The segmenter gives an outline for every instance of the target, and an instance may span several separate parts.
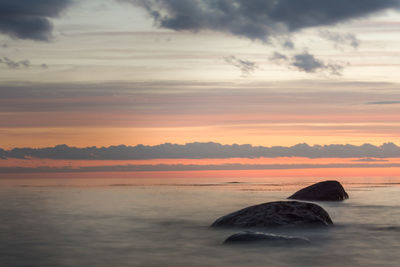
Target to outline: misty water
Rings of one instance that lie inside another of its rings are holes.
[[[215,219],[230,212],[252,205],[272,201],[283,200],[293,192],[293,188],[302,188],[301,182],[290,186],[277,182],[272,185],[249,181],[242,183],[218,182],[162,183],[164,184],[125,182],[116,184],[112,181],[96,183],[92,181],[85,184],[56,184],[41,182],[25,181],[14,184],[3,183],[0,189],[0,266],[218,266],[400,266],[400,188],[397,184],[383,183],[351,185],[344,183],[351,199],[341,202],[319,202],[327,210],[335,224],[331,227],[314,229],[266,229],[266,232],[300,236],[310,239],[312,243],[287,246],[269,244],[243,245],[222,245],[223,241],[230,235],[239,231],[234,229],[215,229],[208,227]]]

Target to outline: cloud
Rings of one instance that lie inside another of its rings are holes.
[[[282,45],[284,48],[292,50],[295,48],[295,45],[293,41],[289,39],[287,39],[287,41],[286,39]]]
[[[309,73],[323,72],[327,72],[333,75],[340,75],[343,69],[343,65],[338,64],[326,63],[319,59],[318,59],[313,55],[308,52],[304,52],[299,54],[295,54],[290,57],[279,52],[275,52],[269,59],[273,61],[281,63],[285,63],[296,68],[298,70]]]
[[[2,63],[6,65],[9,68],[14,69],[22,67],[29,68],[31,65],[30,61],[26,59],[25,60],[17,61],[12,60],[7,57],[2,57],[4,58],[0,58],[0,64]]]
[[[387,105],[400,104],[400,101],[378,101],[374,102],[369,102],[365,104],[372,105]]]
[[[280,60],[287,61],[288,59],[289,58],[285,55],[278,52],[274,52],[274,53],[270,58],[270,60],[275,61],[282,61]]]
[[[328,71],[330,74],[335,75],[340,75],[343,68],[343,66],[338,64],[330,64],[325,63],[321,60],[318,59],[313,55],[307,52],[303,52],[305,53],[298,54],[293,56],[291,65],[302,71],[310,73],[313,73],[319,71]]]
[[[210,30],[226,33],[254,40],[268,41],[272,37],[299,31],[306,28],[332,25],[350,20],[367,16],[371,14],[389,9],[396,9],[400,7],[400,0],[340,0],[332,1],[310,0],[305,1],[291,0],[257,0],[253,1],[245,0],[196,0],[192,1],[182,0],[119,0],[123,2],[128,2],[145,9],[159,27],[180,31],[185,30],[193,31]]]
[[[388,160],[383,159],[367,158],[363,158],[354,160],[352,161],[356,162],[388,162]]]
[[[10,59],[11,58],[5,57],[1,58],[0,56],[0,64],[4,64],[7,67],[11,69],[15,69],[26,68],[34,67],[36,66],[31,64],[30,60],[26,59],[18,61]],[[42,64],[35,67],[38,67],[39,67],[43,69],[48,69],[48,65],[46,64]],[[1,92],[1,87],[0,90]]]
[[[320,31],[320,33],[319,33],[321,37],[330,41],[334,42],[335,46],[340,47],[338,46],[348,45],[354,48],[358,48],[360,44],[360,42],[354,34],[350,34],[348,33],[346,34],[329,31],[324,30],[326,31]]]
[[[227,56],[229,57],[224,57],[225,62],[241,70],[242,74],[244,77],[249,75],[255,71],[257,68],[258,70],[258,65],[254,62],[247,60],[238,58],[234,56]]]
[[[386,143],[380,146],[376,146],[369,144],[358,146],[346,144],[347,145],[326,145],[322,146],[318,145],[310,146],[306,144],[300,144],[289,147],[278,146],[272,147],[267,147],[247,145],[222,145],[218,143],[189,143],[184,145],[180,145],[167,143],[154,146],[136,145],[138,146],[125,146],[125,145],[105,147],[88,147],[84,148],[70,147],[66,145],[59,145],[54,147],[42,148],[16,148],[9,150],[0,150],[0,156],[10,158],[26,159],[31,158],[54,159],[87,160],[129,160],[152,159],[176,159],[180,158],[189,159],[216,158],[255,158],[264,157],[268,158],[287,157],[326,158],[396,158],[400,157],[400,147],[392,143]]]
[[[70,0],[34,0],[36,1],[28,0],[0,0],[0,32],[15,38],[24,39],[29,39],[41,41],[48,41],[51,37],[53,27],[50,19],[59,16],[62,11],[74,1]]]
[[[104,126],[125,127],[130,124],[139,127],[178,127],[219,125],[234,130],[231,125],[246,125],[257,128],[268,123],[276,129],[281,129],[278,123],[304,123],[303,127],[310,127],[316,131],[326,131],[330,129],[335,131],[350,130],[358,132],[370,131],[388,135],[394,134],[397,129],[395,125],[389,126],[380,125],[380,123],[394,123],[393,116],[388,115],[390,110],[377,114],[375,109],[355,110],[354,102],[364,106],[367,102],[385,99],[400,99],[399,84],[376,82],[334,81],[289,81],[281,83],[278,87],[272,82],[255,83],[250,81],[237,84],[233,82],[222,83],[210,81],[206,82],[190,81],[183,82],[169,81],[145,82],[114,82],[86,84],[82,83],[9,83],[0,85],[0,127],[37,127],[37,125],[57,127],[64,126]],[[326,116],[315,118],[315,114],[323,108],[330,113]],[[349,114],[339,127],[336,118],[344,113]],[[252,114],[270,114],[272,108],[277,116],[255,116]],[[192,114],[197,119],[191,119],[182,113],[182,109],[187,114]],[[45,71],[33,64],[32,70]],[[355,125],[348,122],[363,122],[363,125]],[[77,119],[76,115],[77,111],[83,115]],[[59,120],[60,113],[64,114],[63,120]],[[298,88],[307,88],[311,90],[298,90]],[[37,116],[35,112],[41,112],[41,116]],[[229,112],[229,116],[220,117]],[[369,90],[372,88],[379,88],[379,90]],[[315,125],[312,123],[329,123]],[[232,95],[232,88],[236,93]],[[283,91],[278,88],[287,88]],[[292,125],[295,129],[299,126]]]

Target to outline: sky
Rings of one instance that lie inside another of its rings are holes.
[[[365,149],[362,154],[352,155],[347,163],[352,164],[354,160],[380,158],[386,144],[396,147],[394,153],[386,155],[388,162],[375,162],[375,164],[396,164],[400,154],[398,148],[400,134],[400,65],[400,1],[396,0],[309,0],[305,1],[285,0],[195,0],[191,1],[177,0],[0,0],[0,142],[1,172],[13,172],[17,171],[3,168],[23,166],[11,153],[13,148],[51,148],[57,156],[45,156],[54,161],[66,153],[55,146],[63,144],[72,147],[106,147],[123,145],[132,149],[139,145],[154,147],[167,143],[182,145],[189,143],[201,143],[200,147],[193,150],[191,156],[183,155],[183,159],[196,157],[198,150],[209,148],[209,142],[225,145],[243,145],[292,148],[299,144],[308,144],[300,157],[313,158],[307,147],[341,145],[346,152],[349,145],[364,148],[363,143],[375,147],[376,155]],[[339,159],[344,155],[334,153],[327,157]],[[121,160],[123,148],[115,158]],[[299,157],[295,154],[275,157]],[[28,153],[22,157],[37,158]],[[165,157],[155,153],[153,157]],[[40,165],[51,166],[41,161]]]

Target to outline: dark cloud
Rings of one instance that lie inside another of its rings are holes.
[[[0,32],[9,36],[21,39],[29,39],[43,41],[50,40],[53,27],[50,19],[59,16],[62,11],[68,6],[72,4],[72,0],[0,0]]]
[[[289,39],[287,39],[282,45],[284,48],[292,50],[295,48],[295,45],[293,41]]]
[[[333,64],[327,64],[323,62],[324,61],[318,59],[313,55],[307,52],[303,52],[305,53],[298,54],[293,56],[291,65],[304,72],[313,73],[319,71],[325,71],[325,70],[332,74],[337,75],[339,75],[343,67],[341,65]]]
[[[387,105],[400,104],[400,101],[377,101],[375,102],[369,102],[366,104],[371,105]]]
[[[227,56],[229,57],[224,57],[225,62],[241,70],[242,74],[242,76],[247,76],[252,73],[257,69],[258,69],[258,66],[255,62],[243,59],[238,58],[234,56]]]
[[[315,71],[324,67],[324,63],[320,60],[317,59],[312,55],[306,52],[307,53],[298,54],[293,57],[293,61],[292,65],[303,71],[308,72],[315,72]]]
[[[296,0],[195,0],[191,1],[183,0],[119,0],[123,2],[129,2],[146,10],[159,27],[175,30],[188,30],[192,31],[211,30],[230,34],[255,40],[269,41],[270,37],[298,31],[307,28],[334,24],[366,16],[384,10],[400,7],[400,0],[337,0],[333,1],[315,0],[306,0],[302,1]]]
[[[343,65],[338,64],[326,63],[319,59],[318,59],[313,55],[308,52],[304,52],[299,54],[296,54],[290,57],[286,55],[282,54],[278,52],[274,52],[274,53],[269,59],[276,62],[280,63],[284,63],[296,68],[298,70],[309,73],[323,72],[327,72],[333,75],[341,75],[341,71],[343,70]]]
[[[17,148],[9,150],[0,150],[0,156],[10,158],[17,158],[21,159],[32,158],[62,159],[81,160],[130,160],[170,158],[176,159],[181,158],[190,159],[213,158],[253,158],[264,157],[269,158],[286,157],[327,158],[393,158],[400,157],[400,147],[392,143],[387,143],[380,146],[376,146],[369,144],[365,144],[360,146],[350,145],[328,145],[322,146],[318,145],[310,146],[306,144],[300,144],[289,147],[278,146],[272,147],[267,147],[247,145],[223,145],[211,142],[209,143],[189,143],[185,145],[180,145],[167,143],[162,145],[150,146],[141,145],[133,146],[125,146],[125,145],[105,147],[90,147],[82,148],[70,147],[66,145],[59,145],[54,147],[42,148]]]
[[[334,42],[335,46],[339,47],[344,45],[348,45],[354,48],[358,48],[360,44],[360,42],[354,34],[350,34],[348,33],[346,34],[329,31],[320,31],[320,35],[321,37],[330,41]]]

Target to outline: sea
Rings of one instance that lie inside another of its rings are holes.
[[[335,225],[331,227],[299,229],[289,228],[265,229],[264,232],[308,238],[310,243],[289,245],[269,243],[223,245],[224,240],[240,229],[216,229],[209,226],[219,217],[248,206],[267,202],[284,200],[298,189],[325,179],[321,178],[287,177],[250,178],[243,177],[234,179],[144,179],[127,178],[121,179],[0,179],[0,267],[80,267],[171,266],[258,266],[400,266],[400,177],[348,178],[340,180],[351,198],[342,202],[318,202],[330,215]]]

